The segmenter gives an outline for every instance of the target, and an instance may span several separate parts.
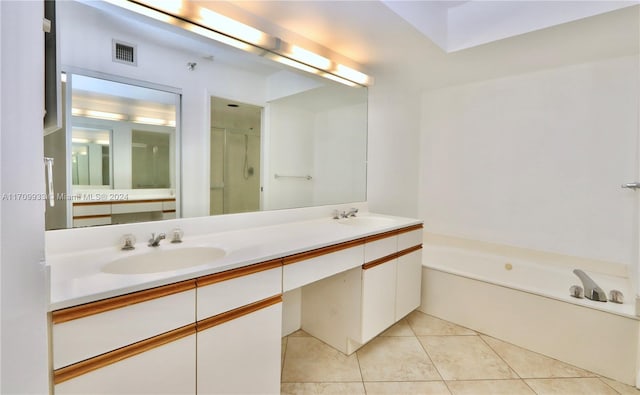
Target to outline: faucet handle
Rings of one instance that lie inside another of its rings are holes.
[[[581,286],[577,285],[574,285],[570,287],[570,296],[581,299],[585,298],[584,297],[584,290]]]
[[[135,249],[136,237],[132,234],[126,234],[121,238],[120,242],[121,246],[121,250],[131,250]]]
[[[160,241],[165,239],[166,237],[165,233],[159,233],[157,237],[155,233],[152,233],[152,236],[149,242],[148,246],[152,247],[156,247],[159,246]]]
[[[184,234],[184,233],[180,228],[176,228],[171,231],[172,237],[171,243],[180,243],[182,242],[182,238]]]

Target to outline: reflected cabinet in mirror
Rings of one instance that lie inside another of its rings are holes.
[[[62,128],[45,136],[45,156],[54,158],[55,207],[47,206],[46,229],[99,225],[313,206],[364,201],[366,188],[367,88],[344,85],[223,44],[173,24],[163,23],[106,2],[57,1],[56,5],[61,67],[66,71],[62,92],[63,116]]]

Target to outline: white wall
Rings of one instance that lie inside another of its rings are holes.
[[[316,114],[314,125],[315,132],[313,145],[314,149],[314,203],[319,204],[329,204],[362,201],[366,193],[366,149],[362,146],[366,141],[362,133],[367,130],[366,117],[361,116],[366,113],[366,103],[352,105],[329,109]]]
[[[427,231],[590,258],[630,264],[634,259],[634,239],[635,193],[620,188],[620,184],[637,180],[638,96],[638,56],[630,56],[558,68],[426,92],[421,99],[422,125],[420,192],[420,213]]]
[[[369,88],[368,116],[367,179],[367,199],[371,211],[386,214],[411,217],[418,217],[418,193],[420,142],[420,97],[418,93],[398,88],[394,82],[394,74],[376,73],[376,85]]]
[[[47,312],[48,300],[48,279],[41,261],[44,255],[44,200],[22,198],[15,200],[2,199],[0,206],[1,219],[0,226],[0,251],[1,351],[0,394],[48,394]],[[1,125],[0,142],[0,191],[3,195],[17,193],[31,193],[38,194],[44,192],[43,139],[42,123],[44,82],[43,77],[43,33],[42,29],[43,5],[41,1],[16,2],[2,1],[0,5],[0,78],[2,82],[0,116]]]

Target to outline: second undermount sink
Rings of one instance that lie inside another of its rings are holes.
[[[390,218],[374,216],[358,216],[356,217],[352,217],[340,219],[337,222],[340,224],[353,226],[372,227],[378,227],[383,226],[390,225],[394,220]]]
[[[183,269],[206,264],[211,263],[226,256],[227,252],[223,249],[212,247],[188,247],[165,250],[154,250],[140,254],[123,257],[113,261],[102,267],[101,271],[106,273],[117,274],[142,274],[155,273]]]

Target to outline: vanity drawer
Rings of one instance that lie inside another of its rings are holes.
[[[398,236],[398,245],[397,250],[401,251],[414,246],[422,244],[423,236],[421,227],[414,230],[401,232]]]
[[[112,219],[110,215],[106,216],[101,216],[91,217],[81,218],[83,217],[73,219],[73,227],[84,227],[88,226],[109,225],[112,223]]]
[[[106,203],[104,204],[73,204],[73,215],[77,216],[106,215],[111,213],[111,203]]]
[[[198,321],[274,296],[282,293],[282,259],[268,261],[203,277],[197,279],[197,311],[196,316]]]
[[[356,240],[356,241],[344,243],[337,245],[284,258],[283,281],[283,292],[289,291],[314,282],[362,265],[363,261],[365,245],[363,240]],[[334,252],[328,252],[333,250],[338,250]]]
[[[144,212],[163,211],[163,202],[141,202],[139,203],[121,203],[112,205],[112,214],[124,214],[131,213]]]
[[[172,210],[176,210],[176,201],[174,200],[170,200],[172,201],[163,201],[162,203],[162,207],[163,211]]]
[[[372,241],[367,240],[365,245],[364,260],[365,263],[370,262],[395,253],[397,252],[397,240],[398,240],[396,235],[389,235],[383,238],[377,238]]]
[[[162,217],[163,220],[176,219],[176,213],[174,212],[163,212]]]
[[[52,324],[53,366],[57,369],[175,329],[195,322],[195,280],[192,280],[116,297],[52,312]]]

